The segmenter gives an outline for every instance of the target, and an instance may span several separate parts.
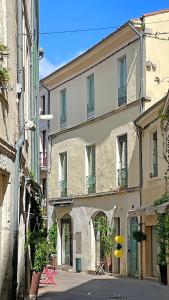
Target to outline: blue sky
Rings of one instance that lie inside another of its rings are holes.
[[[46,32],[61,31],[95,28],[119,26],[132,18],[138,17],[145,13],[159,10],[169,8],[169,0],[121,0],[117,1],[113,0],[54,0],[40,0],[40,33]],[[108,29],[104,30],[92,31],[75,33],[53,34],[40,34],[40,47],[44,48],[45,54],[44,59],[40,61],[40,77],[42,78],[82,53],[103,38],[115,30],[113,29]]]

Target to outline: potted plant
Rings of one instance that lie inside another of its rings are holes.
[[[8,69],[4,67],[0,67],[0,87],[2,91],[6,89],[7,89],[9,81],[9,71]]]
[[[49,252],[51,257],[51,261],[54,266],[56,267],[57,263],[57,256],[56,258],[57,252],[57,247],[56,249],[57,245],[57,224],[55,221],[49,230],[48,235]]]
[[[159,214],[161,213],[156,212],[157,216],[157,221],[155,227],[157,239],[159,246],[160,251],[158,257],[158,262],[160,273],[161,281],[163,284],[167,284],[167,267],[169,255],[169,215],[165,213]],[[167,193],[165,193],[162,197],[154,202],[154,205],[157,206],[169,201],[169,194]]]
[[[28,237],[27,243],[30,245],[31,249],[31,264],[32,276],[30,292],[30,298],[33,299],[37,299],[37,297],[39,285],[41,274],[43,270],[44,266],[48,265],[48,256],[50,247],[47,241],[46,230],[42,229],[38,231],[29,232]]]
[[[146,234],[144,232],[137,230],[135,231],[133,231],[132,234],[133,239],[137,241],[137,242],[141,242],[146,240]]]
[[[108,271],[110,271],[110,268],[112,260],[112,250],[114,245],[114,241],[115,231],[113,227],[109,225],[108,221],[106,216],[98,216],[95,220],[95,229],[100,232],[100,243],[102,247],[104,253],[103,254],[106,260],[107,270]]]

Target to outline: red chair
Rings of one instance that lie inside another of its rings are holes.
[[[40,282],[40,284],[51,284],[56,285],[56,280],[55,282],[54,278],[57,274],[57,273],[56,269],[52,266],[50,265],[46,265],[48,266],[44,267],[42,274],[44,275]]]

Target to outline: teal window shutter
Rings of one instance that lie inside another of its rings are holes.
[[[121,59],[120,62],[120,87],[124,87],[126,84],[126,57],[125,57]]]
[[[66,123],[67,119],[67,102],[66,93],[66,89],[65,89],[61,91],[60,94],[60,122],[61,124]]]
[[[126,64],[126,57],[124,57],[119,60],[119,79],[118,96],[118,106],[119,106],[123,105],[127,103],[127,90],[126,83],[127,79]]]
[[[87,111],[89,113],[94,112],[95,108],[95,93],[94,78],[94,74],[90,75],[87,79],[88,95]]]

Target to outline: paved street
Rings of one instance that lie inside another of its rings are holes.
[[[137,279],[121,278],[115,278],[115,277],[106,275],[102,276],[94,276],[83,273],[75,273],[63,272],[59,271],[55,278],[57,283],[57,286],[41,286],[39,290],[39,295],[38,299],[43,300],[55,299],[60,300],[101,300],[109,300],[113,299],[126,300],[169,300],[169,287],[161,285],[158,282],[141,280]]]

